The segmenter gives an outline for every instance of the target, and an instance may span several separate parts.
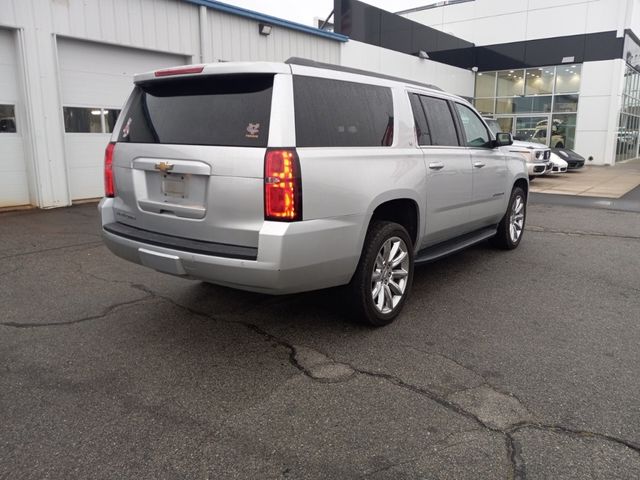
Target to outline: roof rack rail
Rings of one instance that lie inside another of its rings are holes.
[[[284,63],[286,64],[320,68],[363,75],[411,84],[439,91],[445,91],[442,89],[434,85],[406,79],[402,78],[370,71],[359,69],[338,65],[319,62],[304,58],[296,57],[289,57]]]

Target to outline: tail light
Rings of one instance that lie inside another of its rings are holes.
[[[116,144],[112,142],[108,144],[105,151],[104,166],[104,177],[105,197],[115,197],[115,185],[113,171],[113,154]]]
[[[302,190],[299,159],[295,149],[268,149],[265,156],[265,174],[264,178],[265,184],[264,190],[265,198],[265,220],[284,221],[297,221],[302,220]]]

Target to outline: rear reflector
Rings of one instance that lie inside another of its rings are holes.
[[[105,197],[115,197],[115,185],[113,171],[113,154],[115,147],[116,143],[109,143],[106,148],[105,152],[104,165],[104,177]]]
[[[284,221],[295,221],[302,220],[302,190],[299,159],[295,149],[268,149],[265,156],[265,220]]]
[[[159,70],[154,73],[155,77],[162,77],[174,75],[193,74],[200,73],[204,70],[204,65],[195,65],[197,66],[177,67],[163,70]]]

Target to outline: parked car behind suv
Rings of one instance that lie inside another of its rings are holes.
[[[486,239],[504,249],[515,249],[523,237],[528,189],[527,169],[523,158],[502,148],[511,144],[511,134],[494,135],[467,101],[431,87],[380,75],[292,58],[288,63],[226,63],[182,67],[136,75],[134,89],[119,118],[105,156],[105,197],[100,204],[104,241],[115,255],[166,273],[256,292],[282,294],[346,285],[356,313],[372,325],[386,325],[399,314],[411,290],[415,265],[426,263]]]
[[[566,148],[553,148],[551,153],[554,153],[559,157],[566,161],[568,170],[572,170],[582,168],[585,163],[585,158],[580,155],[574,151]]]
[[[514,153],[519,153],[525,157],[527,164],[528,174],[530,179],[547,174],[552,173],[554,164],[551,160],[551,150],[545,145],[540,143],[530,142],[514,139],[512,146],[508,149]],[[491,130],[496,135],[502,131],[498,121],[494,119],[485,117],[484,119]]]

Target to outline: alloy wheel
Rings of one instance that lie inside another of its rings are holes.
[[[371,278],[372,297],[375,308],[382,314],[388,314],[392,312],[400,302],[405,294],[409,272],[410,264],[410,257],[406,243],[400,237],[391,237],[385,241],[377,254]]]
[[[525,218],[525,203],[524,199],[521,195],[517,195],[514,199],[511,210],[509,224],[510,239],[514,244],[518,242],[522,234]]]

